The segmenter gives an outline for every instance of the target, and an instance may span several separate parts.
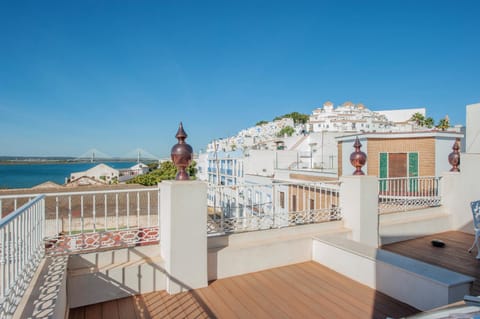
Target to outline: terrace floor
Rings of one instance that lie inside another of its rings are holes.
[[[471,289],[471,294],[476,296],[480,295],[480,261],[475,258],[477,255],[477,250],[475,247],[471,254],[467,252],[474,240],[474,235],[464,233],[457,231],[451,231],[432,235],[404,241],[383,246],[383,249],[405,256],[445,268],[476,278]],[[445,244],[444,248],[435,247],[430,243],[434,239],[442,240]]]
[[[145,294],[73,309],[70,310],[70,319],[124,318],[128,319],[143,318],[334,318],[384,318],[388,316],[396,318],[417,313],[417,309],[400,302],[370,288],[347,278],[315,262],[307,262],[218,280],[210,283],[208,287],[174,295],[169,295],[164,291]]]

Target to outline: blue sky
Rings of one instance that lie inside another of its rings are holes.
[[[245,1],[87,1],[0,1],[0,155],[77,156],[94,147],[109,155],[120,156],[136,148],[143,148],[158,156],[169,155],[179,121],[183,122],[189,137],[187,141],[198,151],[212,139],[231,135],[262,120],[270,120],[276,116],[295,111],[309,114],[329,99],[337,105],[347,101],[364,104],[372,110],[424,107],[436,121],[448,114],[453,124],[465,124],[465,105],[480,102],[480,46],[480,1]]]

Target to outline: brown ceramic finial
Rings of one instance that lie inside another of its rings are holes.
[[[186,170],[192,159],[193,150],[191,146],[185,142],[187,135],[183,128],[182,122],[181,121],[178,130],[176,134],[176,138],[178,139],[178,143],[172,147],[171,152],[171,158],[174,164],[177,168],[178,172],[176,176],[176,180],[189,180],[190,178]]]
[[[459,147],[460,140],[461,139],[457,138],[452,148],[453,152],[450,153],[448,157],[448,162],[449,160],[450,165],[452,165],[451,172],[458,172],[461,170],[457,167],[460,165],[460,152],[459,154],[460,145]]]
[[[360,149],[362,145],[357,135],[354,145],[355,151],[350,156],[350,161],[351,163],[356,169],[353,174],[354,175],[365,175],[363,171],[362,172],[362,168],[365,164],[367,157],[365,153],[360,150]]]

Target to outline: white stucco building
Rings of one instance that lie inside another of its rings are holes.
[[[334,106],[332,102],[328,101],[323,106],[312,111],[309,122],[310,131],[315,132],[329,131],[330,132],[349,132],[372,131],[390,131],[395,129],[393,122],[388,119],[385,115],[371,111],[362,104],[355,104],[351,102],[346,102],[336,108]]]
[[[83,184],[88,185],[93,183],[93,181],[108,184],[118,181],[119,175],[120,175],[119,170],[113,168],[107,165],[102,163],[95,166],[85,171],[79,172],[71,173],[69,180],[69,183],[75,183],[75,181],[83,178],[84,181]],[[92,183],[87,183],[88,180],[92,181]]]

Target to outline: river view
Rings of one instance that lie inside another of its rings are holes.
[[[51,181],[62,185],[71,173],[83,171],[87,170],[99,164],[100,163],[83,163],[72,163],[25,164],[0,164],[0,188],[29,188],[47,181]],[[121,169],[128,168],[136,164],[135,162],[102,162],[116,169]]]

